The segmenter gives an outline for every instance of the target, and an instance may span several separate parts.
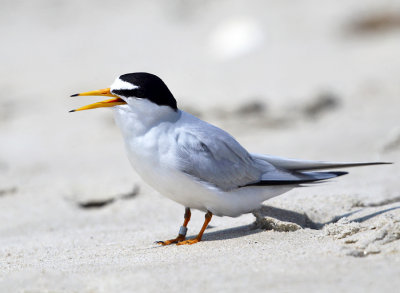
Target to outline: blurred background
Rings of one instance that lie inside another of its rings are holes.
[[[121,137],[113,122],[111,110],[103,109],[70,114],[69,110],[96,101],[96,98],[70,98],[70,94],[108,87],[121,74],[140,71],[151,72],[161,77],[175,96],[180,107],[231,132],[250,151],[302,158],[346,161],[399,160],[400,142],[400,2],[393,0],[371,0],[325,1],[311,0],[291,1],[239,0],[197,1],[193,0],[105,1],[58,0],[14,1],[1,0],[0,21],[0,188],[2,211],[3,231],[14,231],[44,214],[48,217],[48,203],[53,207],[55,223],[62,212],[69,213],[62,200],[93,198],[128,192],[136,182],[143,193],[150,192],[127,162]],[[396,194],[398,189],[398,167],[392,166],[358,170],[359,177],[344,178],[342,184],[355,191],[363,181],[365,189],[378,194]],[[30,206],[21,206],[21,200]]]

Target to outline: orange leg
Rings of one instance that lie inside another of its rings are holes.
[[[186,233],[187,229],[188,222],[189,222],[191,217],[191,213],[190,208],[186,208],[185,211],[184,218],[184,222],[177,237],[174,239],[172,239],[164,241],[158,241],[155,243],[163,245],[169,245],[173,243],[177,243],[181,241],[185,240]]]
[[[201,241],[203,234],[208,225],[211,220],[212,216],[212,212],[208,211],[205,216],[205,221],[199,233],[196,238],[187,240],[183,240],[178,242],[177,245],[185,245],[190,244],[188,245],[194,244],[200,241]]]

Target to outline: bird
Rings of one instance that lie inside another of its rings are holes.
[[[264,201],[287,192],[294,188],[348,174],[342,171],[320,171],[326,169],[385,164],[387,162],[335,162],[292,159],[270,155],[250,153],[232,136],[225,131],[194,116],[178,108],[176,99],[162,79],[152,73],[136,72],[120,75],[109,88],[75,94],[70,97],[85,96],[105,96],[109,99],[78,108],[69,112],[108,107],[113,110],[115,122],[121,131],[130,163],[143,180],[161,194],[184,206],[184,220],[177,237],[168,240],[155,242],[161,245],[189,245],[199,242],[213,215],[234,217],[257,210]],[[191,208],[205,212],[204,224],[196,237],[186,240],[187,227],[191,217]]]

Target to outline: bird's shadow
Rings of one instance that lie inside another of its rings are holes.
[[[302,228],[307,228],[316,230],[320,230],[326,225],[338,222],[340,219],[354,215],[364,210],[363,208],[334,217],[333,219],[327,222],[323,223],[313,221],[304,213],[299,213],[294,211],[263,205],[256,213],[260,216],[273,218],[283,222],[288,222],[296,224]],[[203,237],[204,242],[205,241],[228,240],[259,233],[269,229],[262,228],[256,221],[254,223],[247,225],[243,225],[238,227],[230,228],[213,232],[206,232]],[[361,223],[377,216],[393,210],[400,209],[400,205],[397,206],[374,212],[352,220],[352,221]]]

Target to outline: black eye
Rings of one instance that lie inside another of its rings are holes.
[[[125,97],[136,97],[137,95],[137,89],[115,89],[111,91],[113,94]]]

